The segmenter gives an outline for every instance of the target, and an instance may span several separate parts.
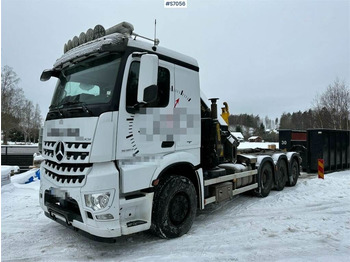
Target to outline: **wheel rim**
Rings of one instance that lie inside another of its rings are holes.
[[[178,225],[182,223],[188,216],[190,209],[190,205],[189,200],[186,195],[182,193],[179,193],[175,195],[171,201],[169,208],[169,216],[170,220],[174,225]]]

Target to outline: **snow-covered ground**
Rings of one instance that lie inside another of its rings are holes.
[[[39,181],[35,178],[33,183],[23,184],[32,174],[22,174],[12,177],[12,183],[2,187],[1,198],[1,233],[2,261],[196,261],[349,261],[350,255],[350,170],[326,175],[324,180],[317,179],[315,175],[303,174],[295,187],[285,189],[281,192],[272,191],[268,198],[259,198],[243,195],[231,201],[220,204],[212,204],[205,211],[200,211],[189,233],[180,238],[172,240],[159,239],[148,232],[145,232],[119,238],[116,243],[111,244],[92,241],[69,229],[45,217],[39,205],[38,198]]]

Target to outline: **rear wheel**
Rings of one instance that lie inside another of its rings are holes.
[[[275,186],[275,188],[278,192],[279,191],[283,190],[286,184],[288,177],[288,173],[287,166],[285,161],[281,160],[282,161],[279,161],[277,165],[277,169],[278,169],[276,173]]]
[[[290,186],[295,186],[297,182],[299,175],[300,171],[299,169],[299,165],[296,159],[293,159],[291,165],[291,178],[290,176],[288,183],[286,183]]]
[[[273,173],[271,165],[269,163],[265,163],[262,168],[260,174],[260,186],[258,196],[263,197],[264,197],[268,196],[271,190],[273,182]]]
[[[175,238],[187,233],[190,229],[196,216],[197,206],[197,202],[196,191],[193,184],[188,178],[180,176],[171,176],[164,181],[158,188],[155,193],[152,216],[152,229],[155,234],[163,238]]]

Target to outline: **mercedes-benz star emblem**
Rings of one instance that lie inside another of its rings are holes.
[[[60,162],[63,158],[65,153],[65,147],[63,142],[61,141],[57,143],[55,150],[56,159]]]

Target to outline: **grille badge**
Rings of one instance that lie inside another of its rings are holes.
[[[59,141],[56,146],[55,150],[55,154],[56,158],[58,161],[59,162],[63,160],[65,153],[65,146],[63,142],[61,141]]]

